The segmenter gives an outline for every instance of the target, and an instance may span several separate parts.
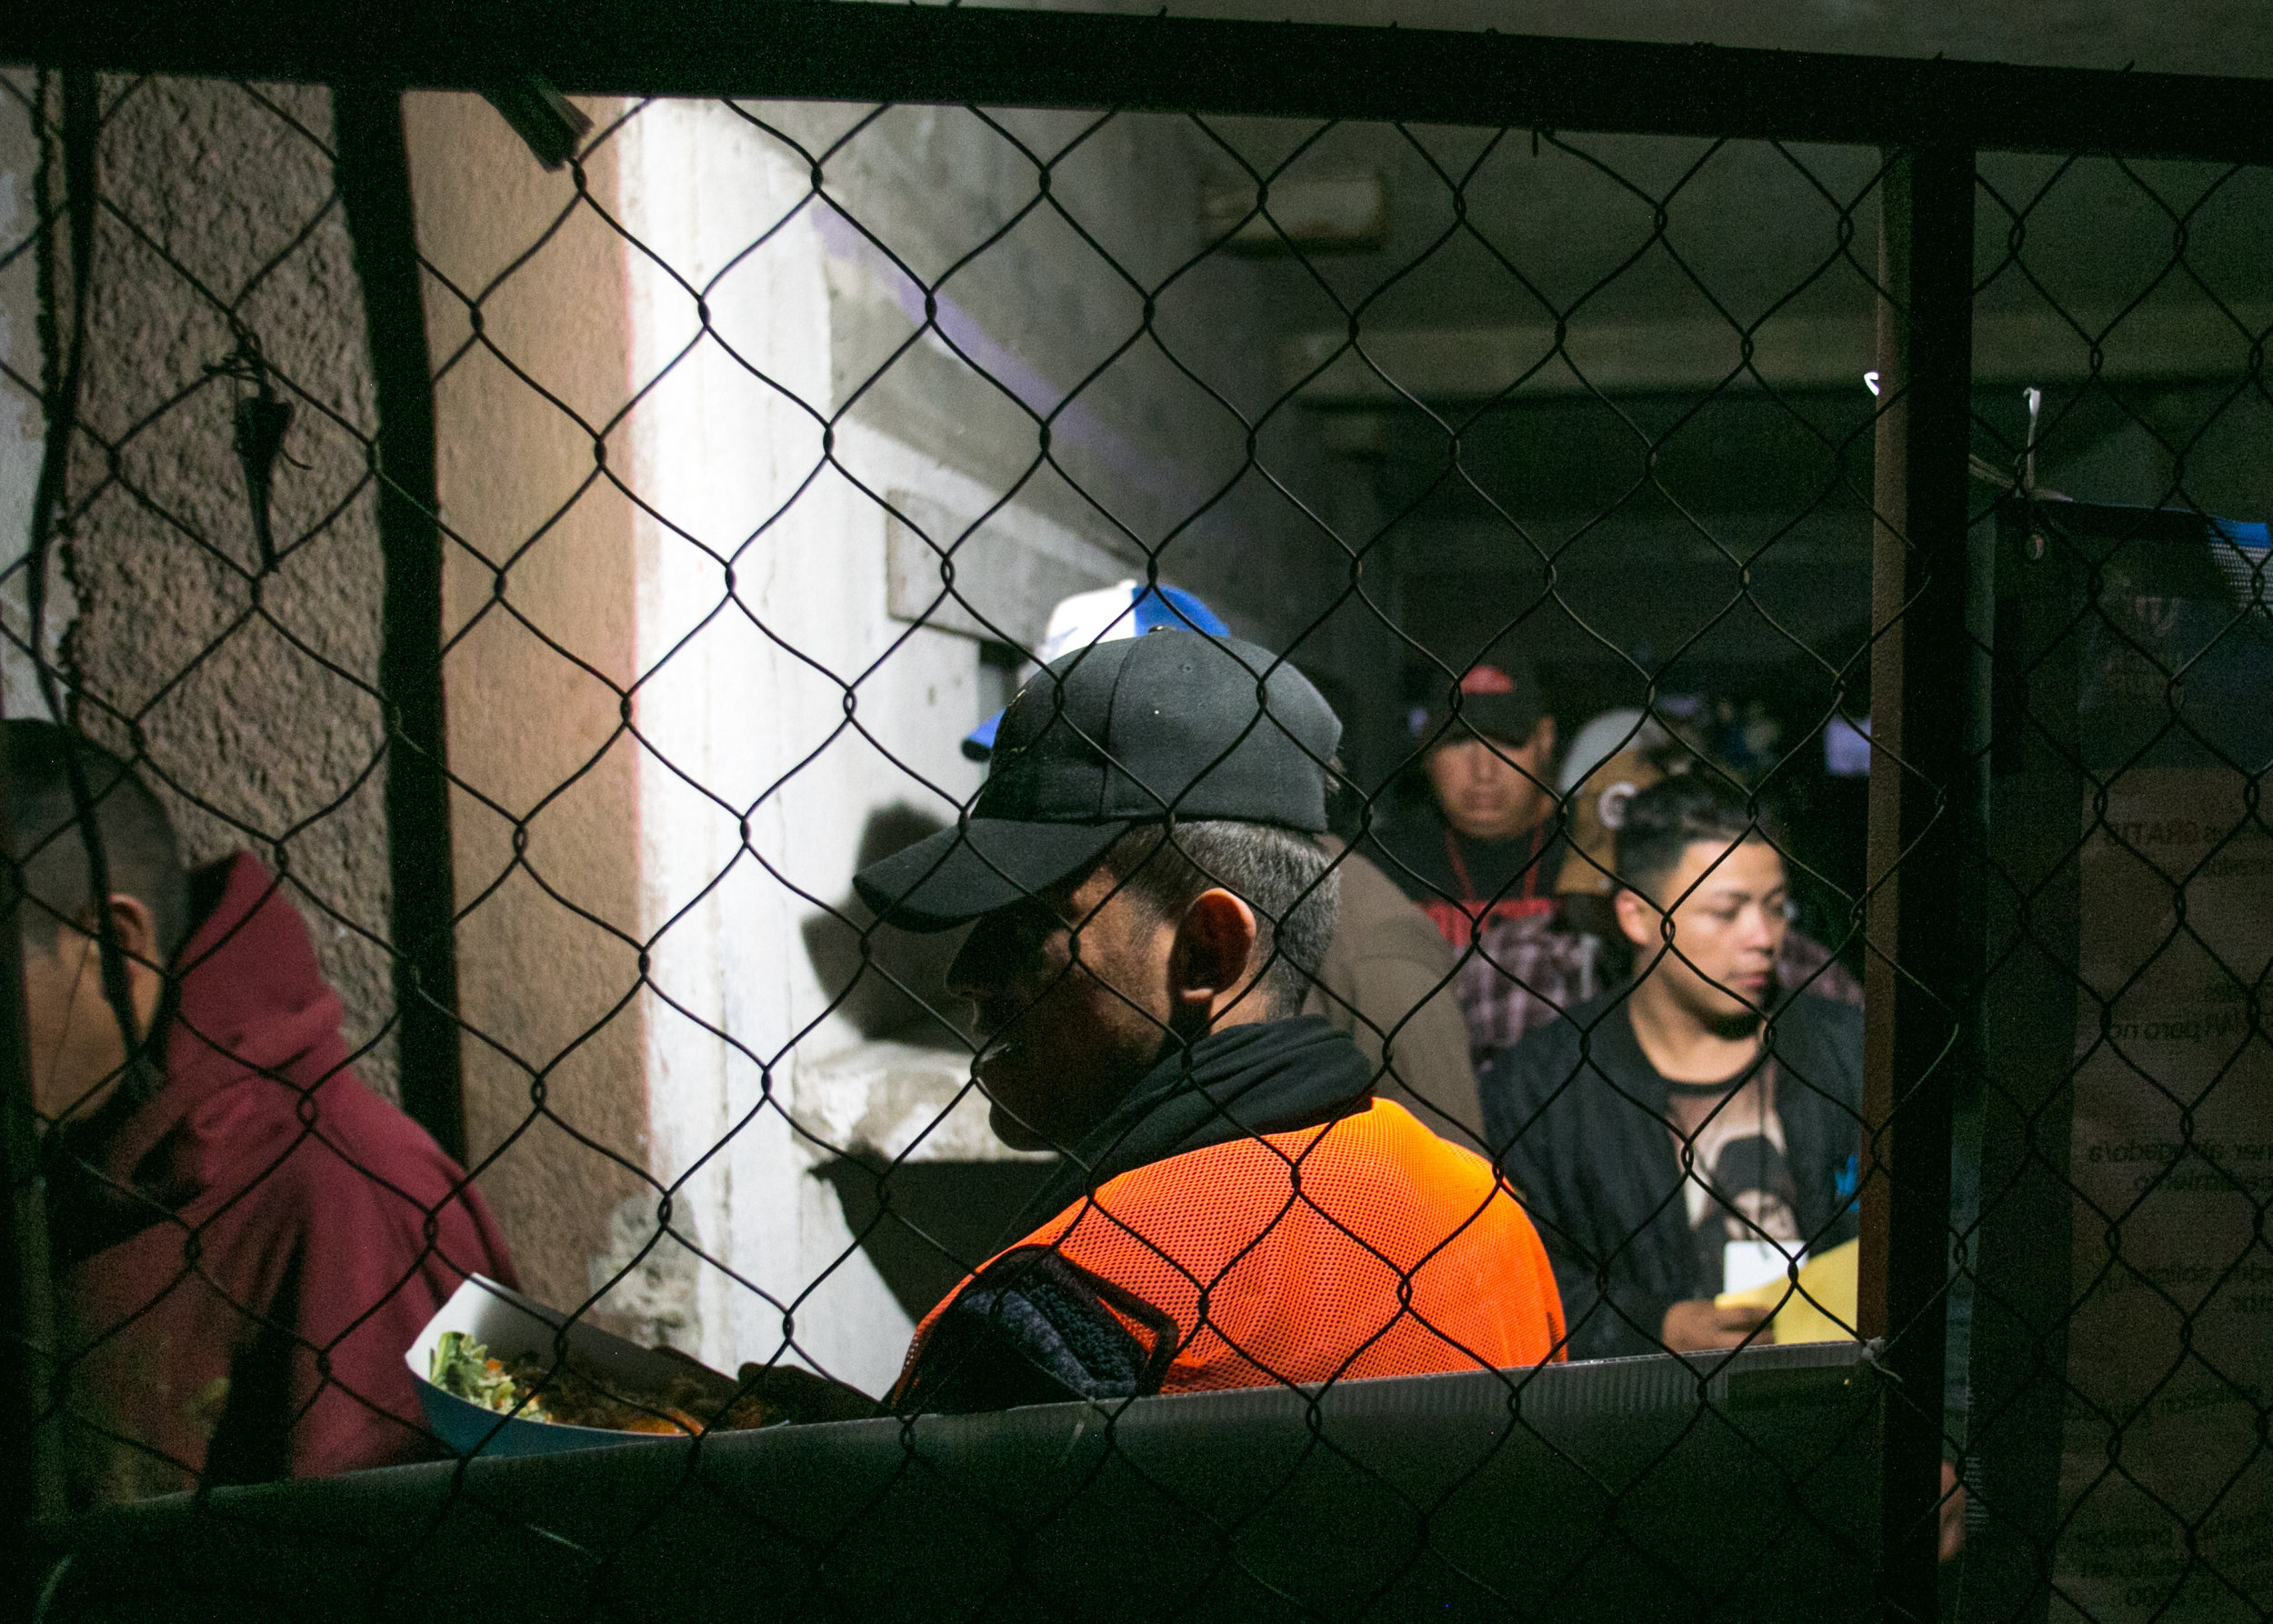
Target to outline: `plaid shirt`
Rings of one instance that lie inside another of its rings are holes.
[[[1452,987],[1467,1026],[1471,1055],[1479,1072],[1495,1056],[1534,1029],[1552,1023],[1564,1010],[1602,991],[1600,938],[1574,929],[1558,909],[1485,919],[1474,945],[1462,952]],[[1779,986],[1861,1007],[1862,987],[1821,945],[1795,930],[1787,930],[1776,970]]]

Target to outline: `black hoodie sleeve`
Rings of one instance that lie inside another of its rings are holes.
[[[1853,1007],[1804,994],[1791,1000],[1777,1018],[1775,1048],[1782,1068],[1777,1100],[1787,1135],[1790,1168],[1797,1191],[1797,1215],[1810,1250],[1818,1254],[1857,1236],[1859,1227],[1858,1193],[1864,1136],[1861,1125],[1863,1013]]]
[[[1649,1215],[1634,1171],[1619,1164],[1632,1129],[1633,1108],[1607,1110],[1607,1102],[1626,1103],[1581,1048],[1576,1026],[1561,1020],[1497,1057],[1480,1081],[1487,1138],[1541,1237],[1556,1277],[1569,1335],[1567,1356],[1577,1360],[1660,1352],[1659,1330],[1675,1298],[1644,1260],[1655,1256]]]

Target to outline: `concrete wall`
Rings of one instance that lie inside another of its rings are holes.
[[[192,860],[208,860],[245,846],[289,875],[288,895],[309,921],[325,974],[341,992],[362,1073],[386,1094],[396,1092],[386,853],[381,712],[371,693],[379,647],[379,554],[363,441],[375,424],[359,290],[321,138],[331,122],[324,91],[152,78],[105,82],[100,184],[112,206],[97,222],[81,418],[101,440],[78,439],[70,466],[70,532],[57,560],[71,620],[59,646],[82,726],[121,747],[137,733]],[[232,405],[243,385],[214,373],[237,350],[240,330],[255,337],[295,412],[275,476],[274,517],[281,566],[262,579],[244,481],[232,448]],[[0,412],[0,496],[12,547],[21,551],[36,471],[37,405],[11,389]],[[0,287],[10,366],[38,376],[29,255]],[[8,102],[5,191],[23,220],[34,155],[18,104]],[[37,714],[21,661],[7,671],[8,714]],[[8,582],[9,606],[20,612],[20,574]]]
[[[646,1054],[657,1172],[686,1182],[702,1232],[764,1296],[706,1270],[698,1297],[701,1348],[719,1363],[776,1353],[790,1302],[805,1357],[874,1389],[889,1381],[907,1329],[824,1188],[805,1176],[823,1154],[795,1125],[808,1067],[862,1037],[836,1018],[799,925],[845,898],[865,822],[918,789],[892,760],[906,761],[958,797],[976,786],[954,743],[977,716],[976,646],[968,639],[897,625],[886,615],[886,512],[824,456],[834,321],[824,240],[801,202],[806,173],[776,141],[719,105],[661,103],[646,109],[616,143],[626,227],[660,260],[631,256],[632,377],[656,382],[630,418],[630,481],[652,506],[639,531],[641,791],[643,919],[656,942]],[[854,433],[836,451],[883,486],[939,490],[930,467]],[[684,279],[705,295],[709,336]]]
[[[816,211],[835,293],[834,386],[851,416],[971,476],[984,492],[1016,501],[1141,566],[1152,555],[1164,576],[1199,592],[1245,632],[1285,648],[1328,602],[1341,560],[1264,470],[1313,503],[1329,496],[1315,434],[1269,410],[1284,391],[1270,349],[1283,324],[1274,276],[1254,262],[1216,255],[1194,264],[1210,242],[1200,201],[1207,184],[1237,174],[1231,159],[1187,118],[896,107],[842,138],[869,110],[767,103],[759,115],[809,153],[827,152],[827,207]],[[1242,417],[1263,427],[1252,457]],[[966,526],[983,519],[982,510],[953,515]],[[935,317],[920,337],[928,296]]]

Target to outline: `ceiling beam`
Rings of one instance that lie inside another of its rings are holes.
[[[108,70],[490,90],[537,75],[565,92],[1116,108],[1887,145],[1937,139],[1989,150],[2090,151],[2244,162],[2273,160],[2273,128],[2261,80],[1429,30],[956,6],[694,0],[406,0],[378,7],[355,0],[34,0],[0,8],[0,60]]]
[[[1861,389],[1873,356],[1872,321],[1864,314],[1849,319],[1781,317],[1761,325],[1749,340],[1726,322],[1581,322],[1569,326],[1559,354],[1553,327],[1545,324],[1364,331],[1355,346],[1338,330],[1296,335],[1282,343],[1281,384],[1315,406],[1391,405],[1407,394],[1423,401],[1475,403],[1509,392],[1511,401],[1601,394],[1695,393],[1716,388]],[[2244,306],[2229,315],[2214,306],[2195,304],[2142,307],[2116,321],[2111,312],[2080,317],[2074,325],[2049,307],[1978,314],[1974,323],[1973,373],[1978,382],[2066,386],[2091,377],[2124,383],[2242,377],[2249,369],[2253,344],[2273,327],[2273,307]]]

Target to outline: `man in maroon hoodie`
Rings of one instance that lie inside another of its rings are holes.
[[[305,924],[260,863],[245,852],[185,876],[163,807],[122,761],[81,740],[75,744],[105,859],[108,894],[99,909],[67,772],[74,737],[45,723],[13,721],[5,725],[5,791],[22,865],[19,906],[28,1049],[48,1188],[75,1499],[84,1504],[216,1483],[325,1474],[418,1459],[434,1452],[402,1355],[419,1329],[470,1271],[513,1282],[506,1245],[464,1174],[426,1133],[355,1077],[340,1030],[342,1004],[322,979]],[[106,915],[119,954],[107,990],[101,936]]]

